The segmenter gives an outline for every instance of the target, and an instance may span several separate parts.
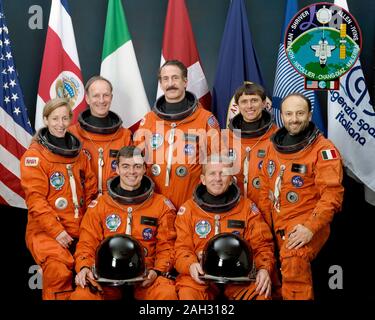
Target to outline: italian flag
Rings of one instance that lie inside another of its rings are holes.
[[[113,88],[113,98],[111,110],[119,115],[123,121],[125,127],[130,127],[138,123],[150,109],[140,73],[136,57],[129,30],[127,24],[121,0],[109,0],[108,5],[107,17],[105,31],[101,67],[100,74],[112,82]]]
[[[326,149],[328,150],[323,150],[321,151],[322,153],[323,160],[329,160],[336,159],[338,158],[338,154],[337,154],[336,150],[332,149]]]

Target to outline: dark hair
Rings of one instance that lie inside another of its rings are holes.
[[[159,82],[161,79],[161,71],[165,66],[169,66],[169,65],[173,66],[177,66],[181,71],[183,77],[187,79],[188,75],[187,67],[180,61],[178,60],[168,60],[159,68],[158,75]]]
[[[99,75],[97,75],[92,77],[87,81],[87,82],[85,86],[85,92],[88,93],[90,86],[95,82],[100,80],[103,81],[107,82],[110,88],[111,93],[113,91],[113,87],[110,81],[107,79]]]
[[[243,95],[257,95],[261,97],[262,101],[265,101],[266,97],[265,89],[260,85],[255,83],[249,82],[244,82],[244,84],[238,88],[237,89],[234,96],[235,102],[237,104],[238,104],[239,98]]]
[[[136,156],[139,156],[143,158],[143,154],[141,149],[140,149],[135,146],[124,146],[126,147],[122,147],[117,154],[116,159],[119,164],[120,157],[128,158],[132,158]]]
[[[311,112],[312,108],[312,105],[310,100],[304,95],[300,93],[292,93],[283,98],[280,104],[280,112],[282,112],[282,106],[286,99],[293,96],[299,97],[305,101],[307,103],[308,107],[308,111]]]

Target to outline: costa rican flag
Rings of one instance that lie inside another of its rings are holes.
[[[43,117],[42,119],[43,108],[46,102],[55,97],[65,97],[69,99],[73,110],[73,123],[77,121],[79,113],[86,108],[86,103],[84,99],[84,88],[79,60],[77,52],[73,27],[67,0],[52,0],[50,15],[40,78],[37,101],[35,120],[35,129],[37,130],[43,126]]]

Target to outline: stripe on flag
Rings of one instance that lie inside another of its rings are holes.
[[[84,97],[84,88],[79,60],[76,45],[73,27],[67,0],[52,0],[45,46],[39,83],[35,120],[35,129],[37,130],[44,126],[42,115],[44,106],[47,101],[58,96],[68,98],[73,110],[73,118],[72,123],[76,122],[80,112],[86,108],[86,103]]]
[[[328,160],[337,159],[338,157],[336,150],[332,149],[326,149],[328,150],[323,150],[321,151],[323,160]]]
[[[162,48],[161,61],[160,66],[164,64],[166,60],[179,60],[188,68],[188,83],[187,90],[195,94],[204,108],[210,111],[211,107],[211,96],[197,48],[185,0],[169,0],[165,23]],[[157,98],[163,95],[163,91],[161,90],[160,83],[158,83]]]
[[[148,100],[145,92],[134,49],[121,0],[109,0],[108,5],[106,23],[103,46],[102,59],[100,74],[111,82],[113,86],[113,97],[111,110],[118,114],[123,121],[123,125],[133,131],[137,129],[138,123],[150,109]]]
[[[10,44],[9,33],[3,11],[2,3],[0,0],[0,61],[2,69],[0,80],[0,180],[0,204],[4,204],[21,208],[26,208],[24,198],[25,196],[20,183],[20,159],[28,147],[32,137],[33,131],[31,126],[23,99],[23,94],[19,83],[17,71],[14,63]]]

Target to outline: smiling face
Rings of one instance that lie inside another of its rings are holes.
[[[137,155],[132,157],[128,158],[121,156],[119,158],[118,164],[116,170],[117,173],[120,177],[120,185],[122,189],[130,191],[135,190],[141,186],[142,178],[146,171],[146,168],[144,160],[142,156]]]
[[[71,120],[69,109],[67,106],[63,105],[63,106],[57,108],[51,112],[48,116],[43,118],[45,124],[51,134],[56,137],[61,138],[65,136],[66,131],[70,124]]]
[[[303,131],[307,128],[312,117],[312,114],[309,109],[307,102],[302,98],[298,96],[291,96],[286,98],[282,104],[281,109],[281,117],[283,121],[285,127],[290,135],[296,135]]]
[[[87,91],[85,95],[85,99],[90,108],[91,114],[96,117],[103,118],[107,116],[112,102],[112,97],[113,97],[110,85],[106,81],[102,80],[95,80],[90,86]]]
[[[160,75],[160,80],[159,78],[161,88],[164,92],[166,101],[170,103],[174,103],[179,102],[183,100],[185,96],[185,92],[187,85],[187,78],[184,77],[182,71],[178,66],[174,65],[167,65],[161,68]]]
[[[262,98],[258,95],[248,95],[244,93],[244,94],[240,96],[238,100],[238,104],[239,110],[245,122],[252,122],[256,121],[260,119],[262,115],[262,112],[265,106],[265,101],[262,101]]]
[[[212,195],[217,196],[222,194],[226,192],[232,181],[232,175],[229,173],[230,169],[230,164],[226,163],[218,162],[214,162],[212,163],[208,163],[205,165],[205,169],[200,176],[202,184],[206,186],[208,192]]]

